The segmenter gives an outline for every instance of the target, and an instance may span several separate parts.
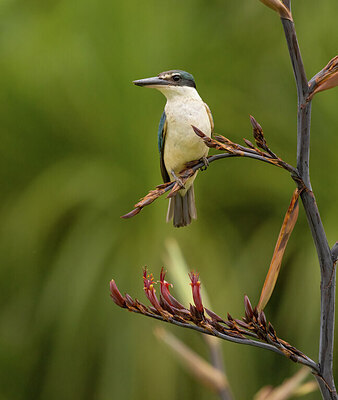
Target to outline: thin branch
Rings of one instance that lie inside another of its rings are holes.
[[[149,205],[164,194],[170,191],[175,187],[176,183],[175,181],[171,181],[163,184],[158,185],[154,190],[152,190],[137,203],[134,205],[134,209],[125,215],[121,216],[121,218],[126,219],[132,218],[140,212],[145,206]],[[179,176],[180,179],[183,179],[183,175],[186,179],[192,176],[200,169],[204,169],[205,165],[204,161],[196,161],[194,165],[188,168],[181,172]],[[209,164],[215,161],[220,159],[233,157],[237,157],[240,155],[230,154],[220,154],[216,155],[207,157]]]
[[[338,259],[338,242],[336,242],[332,248],[331,250],[333,263],[336,263]]]
[[[216,135],[214,139],[208,137],[200,130],[193,125],[192,128],[196,134],[201,138],[208,147],[226,152],[224,153],[206,157],[209,164],[215,161],[226,158],[235,157],[241,157],[254,159],[263,162],[282,168],[288,171],[297,184],[299,190],[304,190],[304,184],[295,168],[284,161],[269,149],[266,143],[261,126],[257,122],[251,115],[250,119],[253,126],[253,132],[256,143],[258,147],[256,147],[249,141],[244,139],[245,143],[251,147],[245,147],[236,143],[221,135]],[[137,203],[134,205],[134,209],[120,218],[127,219],[139,214],[145,206],[149,205],[164,194],[170,191],[168,198],[175,196],[182,187],[174,181],[159,185],[153,190],[152,190]],[[187,163],[186,168],[179,175],[180,180],[183,184],[199,170],[205,168],[205,162],[200,160],[196,160]],[[259,147],[265,151],[260,150]]]
[[[297,168],[299,175],[309,190],[304,190],[301,195],[302,200],[317,251],[321,272],[321,314],[320,337],[319,359],[320,373],[323,379],[317,378],[324,399],[338,399],[335,387],[332,369],[333,353],[334,327],[335,291],[335,271],[333,267],[332,255],[328,243],[315,198],[311,190],[311,186],[309,170],[310,138],[311,106],[311,101],[307,101],[309,93],[309,87],[297,39],[294,23],[288,19],[281,18],[289,51],[296,83],[298,99],[297,130]],[[284,4],[290,9],[291,4],[291,0],[284,0]]]
[[[132,311],[136,313],[144,315],[157,320],[175,325],[181,327],[193,330],[207,335],[214,336],[227,341],[235,343],[240,344],[256,347],[271,351],[283,356],[287,355],[284,353],[282,345],[279,349],[273,345],[266,343],[249,339],[230,336],[216,331],[212,332],[200,326],[192,325],[188,323],[178,321],[174,319],[164,319],[162,316],[153,314],[149,312]],[[312,369],[315,374],[319,372],[318,366],[313,360],[306,356],[302,357],[295,355],[292,361],[299,363],[308,367]]]
[[[319,369],[316,363],[300,351],[285,341],[277,337],[276,332],[271,323],[267,321],[264,312],[253,309],[247,296],[244,297],[245,315],[241,320],[233,319],[229,313],[226,320],[203,306],[202,298],[200,289],[201,285],[198,273],[190,273],[192,293],[195,305],[190,304],[189,309],[185,308],[169,291],[170,283],[165,280],[165,273],[162,267],[160,278],[160,298],[158,299],[154,288],[155,282],[153,275],[148,273],[146,267],[143,272],[144,292],[152,306],[148,307],[126,293],[123,297],[114,280],[110,280],[110,295],[116,305],[129,311],[179,326],[190,329],[236,343],[258,347],[273,351],[288,358],[293,361],[310,367],[314,373],[319,374]],[[254,337],[258,340],[249,339],[245,336]]]
[[[311,102],[306,103],[308,92],[308,84],[300,51],[293,21],[281,18],[291,60],[297,87],[298,108],[297,121],[297,169],[305,184],[310,190],[311,188],[309,174],[309,160],[310,130],[311,108]]]

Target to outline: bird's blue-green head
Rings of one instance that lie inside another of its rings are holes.
[[[185,71],[179,70],[169,70],[171,71],[166,71],[159,74],[155,77],[137,80],[133,81],[134,84],[140,86],[154,88],[159,89],[159,90],[171,87],[185,87],[196,88],[194,77],[189,73]]]

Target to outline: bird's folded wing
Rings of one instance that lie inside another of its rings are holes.
[[[213,134],[214,130],[214,124],[213,117],[211,111],[209,107],[206,103],[204,103],[209,119],[211,127],[211,134]]]
[[[165,139],[167,128],[166,114],[163,112],[161,117],[159,126],[158,131],[158,145],[160,156],[160,162],[161,174],[164,182],[169,182],[170,178],[165,166],[164,161],[164,153]]]

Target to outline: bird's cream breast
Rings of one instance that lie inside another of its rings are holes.
[[[201,99],[180,99],[177,101],[168,101],[165,109],[167,121],[167,130],[165,139],[164,156],[164,162],[169,175],[172,170],[177,174],[182,170],[187,162],[201,158],[207,155],[208,149],[202,140],[194,132],[191,125],[196,126],[207,135],[211,137],[211,124],[206,110],[205,105]],[[193,179],[186,185],[187,189],[192,183]]]

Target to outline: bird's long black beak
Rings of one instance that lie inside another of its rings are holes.
[[[165,80],[158,77],[153,77],[149,78],[143,79],[133,81],[134,84],[138,86],[151,87],[155,87],[168,85],[169,83],[169,82]]]

